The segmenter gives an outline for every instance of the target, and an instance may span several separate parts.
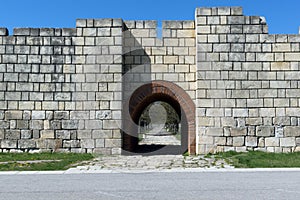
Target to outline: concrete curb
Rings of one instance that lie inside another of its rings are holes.
[[[300,168],[260,168],[246,169],[242,168],[236,169],[211,169],[213,168],[207,169],[203,168],[197,169],[199,168],[173,169],[166,169],[144,170],[135,169],[131,170],[126,169],[106,170],[107,169],[99,170],[83,170],[77,169],[73,168],[75,169],[71,169],[64,171],[18,171],[0,172],[0,176],[3,175],[57,175],[80,174],[111,174],[134,173],[240,173],[263,172],[300,172]]]

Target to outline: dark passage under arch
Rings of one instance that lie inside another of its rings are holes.
[[[181,154],[187,151],[192,155],[196,153],[196,139],[195,116],[195,105],[188,94],[180,87],[173,83],[165,81],[153,81],[140,87],[139,87],[123,105],[122,124],[122,154],[140,154],[144,153],[151,154]],[[146,107],[156,101],[162,101],[166,102],[172,106],[180,117],[181,119],[181,146],[166,146],[154,145],[148,146],[138,145],[138,122],[142,113]]]

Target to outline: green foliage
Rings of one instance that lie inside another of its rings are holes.
[[[183,156],[186,156],[184,157],[189,156],[189,152],[187,150],[184,154],[183,152]]]
[[[270,153],[258,151],[253,151],[245,153],[239,153],[231,151],[230,152],[220,153],[216,155],[216,157],[225,159],[228,162],[237,168],[296,168],[300,167],[300,152],[294,153]]]
[[[91,154],[86,154],[64,153],[34,153],[36,154],[22,153],[18,154],[12,153],[0,153],[0,171],[42,171],[61,170],[65,170],[69,168],[77,163],[93,159],[95,157]],[[40,162],[33,163],[29,161],[42,161]]]
[[[177,113],[173,107],[169,104],[165,102],[155,102],[153,103],[158,103],[163,106],[166,110],[167,114],[166,124],[176,124],[180,123],[180,119]],[[149,111],[151,107],[153,104],[150,104],[143,112],[140,118],[140,120],[142,120],[148,123],[148,124],[152,122],[151,121],[149,114]],[[161,118],[163,118],[162,116]]]

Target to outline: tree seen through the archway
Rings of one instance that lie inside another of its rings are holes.
[[[155,101],[157,102],[152,103],[148,106],[147,106],[140,117],[139,122],[139,139],[140,141],[144,139],[148,133],[150,135],[160,136],[173,135],[178,142],[177,143],[181,140],[180,128],[180,118],[178,114],[174,108],[169,104],[165,102],[159,101]],[[162,137],[159,138],[162,139]]]

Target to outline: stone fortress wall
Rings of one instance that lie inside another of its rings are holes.
[[[175,82],[190,94],[192,98],[196,98],[195,32],[194,21],[188,21],[164,22],[163,39],[156,38],[156,21],[124,21],[120,19],[78,19],[74,29],[58,29],[44,28],[40,29],[26,28],[15,28],[13,36],[8,36],[5,28],[1,28],[0,47],[0,69],[1,73],[0,102],[0,147],[2,151],[31,151],[40,150],[44,151],[91,152],[105,154],[120,154],[122,142],[121,134],[122,120],[122,101],[131,90],[154,80],[165,80]]]
[[[120,132],[114,122],[121,119],[121,91],[122,85],[121,81],[122,73],[122,20],[114,19],[104,19],[102,20],[77,20],[76,29],[34,29],[28,28],[14,29],[14,36],[6,36],[7,31],[2,28],[1,47],[1,110],[0,133],[1,147],[2,151],[13,150],[47,150],[81,152],[96,152],[108,154],[119,152],[120,144]]]
[[[157,38],[157,21],[124,21],[120,19],[80,19],[76,21],[76,28],[53,29],[49,28],[16,28],[10,37],[6,28],[0,28],[0,152],[38,151],[87,152],[106,154],[120,154],[124,144],[122,130],[124,124],[123,113],[128,109],[125,104],[136,90],[146,84],[159,81],[173,88],[179,87],[187,94],[176,94],[191,100],[196,108],[191,114],[195,120],[192,124],[195,128],[190,128],[187,134],[196,133],[195,144],[188,143],[196,148],[196,153],[204,153],[233,150],[237,151],[256,150],[265,150],[273,152],[285,152],[298,151],[300,142],[300,88],[299,76],[300,46],[300,35],[269,35],[264,18],[243,16],[241,7],[225,8],[197,8],[195,21],[163,21],[162,26],[162,38]]]
[[[300,84],[299,80],[300,76],[299,66],[300,56],[300,35],[276,35],[268,34],[268,27],[264,18],[255,16],[244,16],[241,8],[200,8],[196,10],[197,33],[197,106],[199,134],[199,152],[205,153],[209,152],[235,150],[235,151],[260,150],[272,152],[285,152],[300,151],[300,138]]]

